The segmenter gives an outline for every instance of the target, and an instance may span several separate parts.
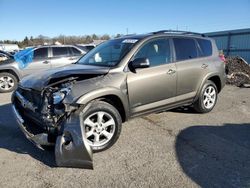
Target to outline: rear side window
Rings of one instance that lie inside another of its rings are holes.
[[[79,46],[76,46],[85,52],[88,52],[87,48],[84,46],[77,45]]]
[[[69,55],[68,48],[66,47],[52,47],[53,55],[54,57],[67,56]]]
[[[73,47],[70,47],[73,54],[74,55],[81,55],[81,51]]]
[[[182,60],[186,60],[198,57],[196,44],[194,40],[193,39],[183,38],[175,38],[173,39],[175,48],[176,56],[176,60],[178,61]]]
[[[200,52],[201,51],[199,56],[204,57],[212,55],[212,48],[211,41],[203,39],[197,39],[198,44],[200,48]]]
[[[34,52],[34,59],[44,59],[48,57],[48,48],[37,48],[39,49],[35,49]]]
[[[88,51],[92,50],[92,49],[96,47],[94,46],[85,46]]]

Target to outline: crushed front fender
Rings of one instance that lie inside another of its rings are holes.
[[[57,138],[55,148],[55,154],[56,164],[61,167],[69,167],[80,168],[93,169],[93,162],[92,164],[93,155],[91,147],[88,145],[83,135],[84,134],[84,130],[82,128],[79,113],[73,113],[66,121],[61,129],[61,133]]]

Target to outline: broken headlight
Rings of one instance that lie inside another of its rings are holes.
[[[53,94],[53,104],[56,104],[54,105],[58,104],[63,101],[65,97],[69,94],[70,90],[69,88],[64,88],[54,93]]]

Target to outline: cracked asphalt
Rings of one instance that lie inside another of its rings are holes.
[[[38,149],[26,140],[14,121],[10,106],[10,94],[0,94],[0,187],[228,187],[250,187],[250,88],[239,88],[231,86],[226,86],[219,96],[217,105],[212,112],[205,114],[196,114],[192,110],[184,108],[177,109],[167,112],[153,114],[139,118],[133,119],[123,125],[123,129],[120,137],[115,145],[106,151],[100,153],[94,154],[94,170],[66,168],[55,167],[53,151],[42,151]]]

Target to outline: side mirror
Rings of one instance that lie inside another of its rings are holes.
[[[139,68],[148,68],[150,65],[150,63],[148,59],[146,58],[138,58],[134,59],[131,63],[131,65],[134,69]]]

